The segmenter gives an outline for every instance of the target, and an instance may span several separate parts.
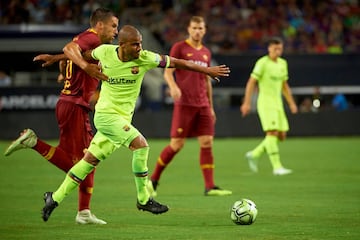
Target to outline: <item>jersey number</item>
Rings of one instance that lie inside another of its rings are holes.
[[[71,60],[67,60],[66,63],[65,71],[65,75],[64,86],[61,92],[64,94],[68,95],[71,94],[71,90],[68,89],[71,87],[71,82],[70,80],[72,76],[72,66],[73,62]]]

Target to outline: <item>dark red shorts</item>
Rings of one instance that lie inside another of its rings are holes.
[[[213,136],[215,131],[214,119],[211,113],[210,107],[199,107],[179,105],[175,104],[173,110],[171,130],[171,138],[180,138],[195,137],[200,136],[209,135]]]
[[[70,154],[76,159],[73,160],[79,160],[83,157],[84,153],[84,149],[88,147],[93,136],[92,129],[90,123],[89,117],[88,110],[83,107],[70,102],[59,100],[56,106],[56,115],[60,132],[60,138],[58,147]]]

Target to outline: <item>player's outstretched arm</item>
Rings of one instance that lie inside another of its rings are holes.
[[[179,59],[172,57],[170,57],[170,67],[181,69],[190,70],[203,73],[208,75],[218,81],[219,81],[218,77],[225,77],[229,76],[230,70],[230,68],[225,65],[221,65],[208,67],[205,67],[183,59]]]
[[[51,65],[56,62],[58,62],[62,60],[66,60],[68,58],[64,55],[66,54],[57,54],[53,55],[49,54],[40,54],[36,56],[35,56],[33,60],[34,61],[41,61],[45,62],[41,64],[42,67],[46,67]]]

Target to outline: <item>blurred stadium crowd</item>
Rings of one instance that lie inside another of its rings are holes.
[[[345,53],[358,53],[360,49],[360,11],[358,0],[205,0],[97,0],[7,0],[1,1],[0,24],[64,24],[87,25],[90,14],[96,8],[101,6],[110,8],[118,13],[121,20],[120,24],[132,24],[148,27],[165,49],[169,49],[174,42],[186,38],[186,26],[188,19],[191,15],[200,15],[206,18],[208,25],[208,32],[205,41],[214,53],[225,54],[238,54],[259,51],[263,52],[264,42],[267,38],[275,35],[284,37],[285,43],[285,53],[308,53],[313,54],[332,53],[336,54]]]

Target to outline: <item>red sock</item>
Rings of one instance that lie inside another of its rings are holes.
[[[86,176],[86,177],[81,183],[79,187],[79,191],[78,208],[79,211],[86,209],[90,209],[90,200],[92,196],[94,184],[94,176],[95,168],[91,173]]]
[[[151,180],[155,181],[159,181],[161,174],[166,167],[171,161],[176,154],[178,152],[175,152],[169,145],[165,147],[161,153],[156,163],[155,169],[152,175],[151,176]]]
[[[205,188],[207,189],[211,189],[215,186],[214,181],[214,161],[212,152],[212,148],[201,148],[200,153],[200,168],[201,168],[205,184]]]
[[[39,139],[38,138],[37,144],[32,148],[35,150],[40,154],[46,159],[53,164],[63,171],[68,172],[68,171],[73,165],[71,157],[64,151],[58,147],[54,147],[46,143]]]

